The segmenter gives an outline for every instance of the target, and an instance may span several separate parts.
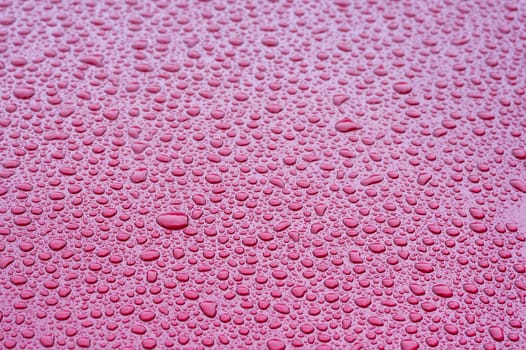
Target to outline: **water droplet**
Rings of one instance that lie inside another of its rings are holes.
[[[159,215],[157,218],[157,223],[164,228],[170,230],[180,230],[188,226],[188,217],[186,214],[179,212],[170,212]]]

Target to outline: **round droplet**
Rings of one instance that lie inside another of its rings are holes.
[[[412,90],[412,88],[410,84],[406,82],[398,82],[393,85],[393,88],[397,93],[402,94],[407,94],[411,92]]]

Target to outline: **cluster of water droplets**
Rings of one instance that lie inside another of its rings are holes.
[[[181,349],[210,348],[271,349],[519,349],[526,344],[526,264],[526,120],[525,116],[526,42],[526,3],[519,1],[374,1],[156,1],[122,0],[88,1],[0,1],[0,347],[7,349],[66,348]]]

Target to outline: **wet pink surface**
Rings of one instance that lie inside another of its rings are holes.
[[[526,2],[522,1],[198,1],[5,1],[0,1],[0,348],[233,349],[526,349],[526,293],[526,108]]]

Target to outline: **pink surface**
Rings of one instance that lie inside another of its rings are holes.
[[[526,98],[526,2],[522,1],[169,1],[34,1],[0,1],[0,348],[235,349],[526,349],[526,245]]]

